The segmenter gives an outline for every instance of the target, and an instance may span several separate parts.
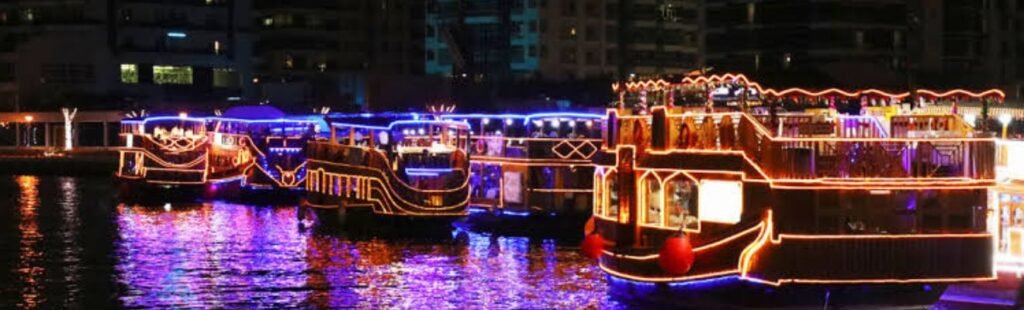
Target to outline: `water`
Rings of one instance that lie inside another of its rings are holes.
[[[579,255],[574,244],[562,244],[553,240],[493,236],[470,232],[455,231],[452,238],[355,238],[327,229],[299,230],[295,206],[257,206],[220,202],[186,205],[174,204],[169,211],[160,206],[138,206],[119,204],[114,197],[114,187],[110,178],[0,176],[0,307],[39,308],[113,308],[117,307],[208,308],[500,308],[622,308],[622,304],[608,296],[606,279],[594,263]]]

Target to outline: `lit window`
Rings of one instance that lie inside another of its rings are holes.
[[[693,230],[699,229],[699,221],[697,217],[697,197],[698,192],[696,183],[689,180],[682,176],[677,176],[666,182],[665,193],[665,202],[666,206],[665,219],[665,226],[674,228],[682,226],[686,229]]]
[[[290,55],[285,55],[284,62],[284,64],[285,68],[289,69],[293,69],[294,67],[294,58]]]
[[[214,41],[213,43],[213,47],[214,53],[219,55],[221,52],[222,46],[220,41]]]
[[[121,82],[124,84],[138,84],[138,72],[136,64],[120,64]]]
[[[193,82],[192,68],[188,66],[153,66],[153,75],[154,83],[159,85],[166,84],[170,84],[191,85]]]
[[[643,184],[645,190],[644,193],[645,200],[643,205],[646,205],[645,224],[660,225],[662,217],[662,201],[663,197],[662,188],[659,180],[652,175],[650,175],[644,179]]]
[[[608,212],[607,216],[614,218],[617,218],[619,214],[620,203],[619,202],[618,183],[617,172],[611,172],[607,177],[606,182],[605,180],[606,189],[605,191],[608,198],[606,208]]]
[[[272,18],[268,17],[263,19],[263,25],[266,26],[272,26],[274,22],[274,21]]]
[[[729,224],[734,224],[739,222],[741,217],[743,207],[742,188],[742,183],[737,181],[729,181],[703,180],[700,184],[698,198],[698,211],[700,220],[709,222]]]
[[[233,69],[227,68],[213,68],[213,86],[222,88],[233,87],[237,87],[239,83],[238,76]]]

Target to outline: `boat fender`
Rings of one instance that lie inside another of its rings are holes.
[[[581,248],[584,255],[589,258],[594,259],[598,259],[602,254],[604,247],[604,240],[599,233],[593,233],[586,236],[583,241]]]
[[[682,235],[670,237],[666,239],[659,254],[659,264],[662,269],[669,274],[678,275],[686,274],[691,268],[694,262],[695,258],[693,250],[687,235],[681,234]]]

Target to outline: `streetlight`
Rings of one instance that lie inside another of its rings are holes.
[[[1001,122],[1002,126],[1002,138],[1006,140],[1007,134],[1007,130],[1008,126],[1012,120],[1012,116],[1008,114],[1003,114],[999,116],[999,121]]]
[[[24,119],[26,123],[26,134],[25,132],[26,139],[26,146],[29,147],[31,146],[32,135],[31,132],[32,127],[31,123],[34,119],[35,118],[31,115],[25,115]]]

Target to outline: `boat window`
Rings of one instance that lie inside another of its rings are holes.
[[[607,209],[608,213],[607,216],[615,218],[618,217],[619,209],[618,177],[616,172],[612,172],[607,176],[606,183],[606,190],[608,198],[607,203]]]
[[[500,194],[501,186],[500,186],[502,174],[501,166],[497,165],[485,165],[483,173],[483,186],[485,199],[498,199]]]
[[[661,184],[657,177],[652,174],[648,176],[644,179],[644,194],[645,200],[644,205],[646,205],[645,223],[648,224],[660,225],[662,221],[663,199],[663,194]]]
[[[738,181],[702,180],[699,187],[698,203],[699,215],[701,221],[730,224],[734,224],[740,221],[742,210],[742,183]]]
[[[699,222],[697,218],[697,196],[698,192],[696,183],[682,176],[678,176],[666,182],[665,202],[667,209],[665,223],[665,227],[677,227],[684,226],[685,229],[699,229]]]
[[[594,174],[594,182],[593,186],[594,190],[594,197],[593,214],[604,214],[604,209],[603,190],[604,186],[603,177],[604,177],[602,172],[598,171],[598,172]]]

